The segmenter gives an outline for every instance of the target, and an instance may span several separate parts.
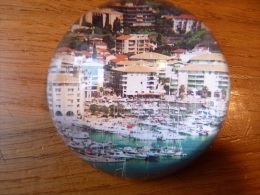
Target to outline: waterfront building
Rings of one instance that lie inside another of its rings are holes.
[[[155,12],[152,7],[153,6],[147,5],[136,5],[133,3],[127,3],[123,5],[119,4],[112,6],[115,10],[120,12],[123,13],[123,23],[124,27],[128,27],[133,31],[135,31],[141,28],[149,28],[154,29],[155,23]]]
[[[83,60],[85,61],[81,64],[80,68],[83,70],[83,76],[85,83],[85,95],[86,101],[89,101],[93,97],[99,96],[99,94],[101,90],[102,87],[103,89],[104,79],[104,65],[101,61],[90,58],[90,59]]]
[[[133,66],[128,66],[116,68],[112,69],[112,86],[117,94],[117,95],[121,95],[123,97],[135,97],[140,95],[141,96],[161,96],[163,95],[163,91],[158,90],[159,79],[158,75],[157,70],[156,68],[149,67],[137,65],[131,65]]]
[[[79,71],[77,75],[61,73],[49,73],[48,78],[48,83],[47,94],[50,111],[52,117],[61,121],[64,120],[76,120],[82,118],[84,113],[85,87],[85,83],[82,75],[82,71]]]
[[[80,69],[81,71],[82,69],[82,73],[85,84],[85,96],[86,100],[90,100],[93,97],[99,96],[100,90],[103,86],[104,80],[104,62],[105,60],[109,60],[110,55],[112,54],[107,55],[103,55],[107,57],[103,62],[103,57],[101,57],[101,60],[97,59],[93,59],[91,58],[93,57],[84,55],[85,51],[72,51],[68,52],[56,53],[56,54],[52,60],[49,71],[51,73],[59,73],[77,75]]]
[[[220,98],[224,99],[228,99],[229,94],[228,93],[230,87],[229,76],[227,66],[225,63],[213,64],[196,64],[192,63],[188,65],[187,66],[178,68],[178,90],[180,89],[183,84],[185,90],[185,94],[188,94],[190,92],[196,95],[203,90],[207,90],[207,97],[219,99]]]
[[[157,64],[154,63],[141,60],[136,61],[132,60],[130,61],[121,61],[117,63],[116,62],[116,67],[120,67],[131,66],[136,66],[134,65],[143,66],[157,68]]]
[[[168,63],[172,58],[172,57],[157,53],[153,52],[146,52],[148,53],[143,53],[135,55],[134,55],[129,58],[131,61],[134,60],[136,61],[141,60],[157,64],[157,70],[159,71],[159,75],[160,79],[164,79],[166,76],[166,71],[168,64]]]
[[[150,41],[148,37],[148,34],[131,34],[129,35],[122,35],[116,38],[116,53],[121,54],[138,54],[146,52],[149,52],[151,46],[150,45]]]
[[[188,63],[193,64],[221,64],[219,63],[227,64],[225,59],[223,55],[219,53],[211,53],[207,52],[202,55],[198,55],[191,58],[188,62]]]

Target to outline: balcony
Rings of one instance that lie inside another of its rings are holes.
[[[204,85],[204,82],[188,82],[188,85]]]
[[[229,86],[229,82],[227,81],[219,81],[218,83],[219,87],[228,87]]]
[[[188,78],[190,80],[204,80],[204,76],[197,76],[193,74],[194,75],[189,75]]]
[[[148,82],[147,85],[150,86],[156,85],[153,83],[155,82]]]

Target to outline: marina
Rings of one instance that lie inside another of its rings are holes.
[[[218,110],[210,110],[201,104],[195,104],[171,103],[164,101],[152,103],[156,111],[152,112],[148,105],[152,102],[137,104],[141,101],[132,101],[123,103],[123,108],[113,116],[107,116],[102,113],[94,115],[89,114],[81,120],[73,123],[66,123],[65,120],[55,122],[57,128],[70,148],[75,152],[78,157],[105,172],[122,177],[130,178],[145,175],[152,178],[157,176],[142,173],[145,171],[149,173],[154,171],[155,167],[162,171],[164,166],[168,166],[175,171],[181,168],[183,164],[188,163],[190,159],[195,158],[200,155],[216,136],[223,120],[224,115],[220,115]]]

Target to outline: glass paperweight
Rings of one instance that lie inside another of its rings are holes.
[[[49,68],[47,87],[47,94],[50,113],[58,132],[68,147],[81,159],[95,168],[112,175],[124,178],[142,180],[156,178],[171,174],[186,166],[203,153],[216,137],[225,118],[228,106],[230,90],[230,81],[227,63],[216,41],[207,27],[195,17],[188,12],[170,3],[155,0],[147,1],[130,1],[116,1],[88,11],[82,16],[70,27],[57,47]]]

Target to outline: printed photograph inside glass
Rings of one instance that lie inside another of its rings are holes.
[[[218,134],[226,114],[229,98],[230,82],[227,64],[221,51],[215,39],[207,27],[195,17],[186,11],[172,4],[160,1],[135,1],[127,0],[114,2],[87,12],[68,29],[56,50],[49,69],[47,91],[49,109],[56,128],[66,144],[73,150],[78,157],[98,169],[115,176],[132,179],[150,179],[170,174],[186,166],[204,152]]]

